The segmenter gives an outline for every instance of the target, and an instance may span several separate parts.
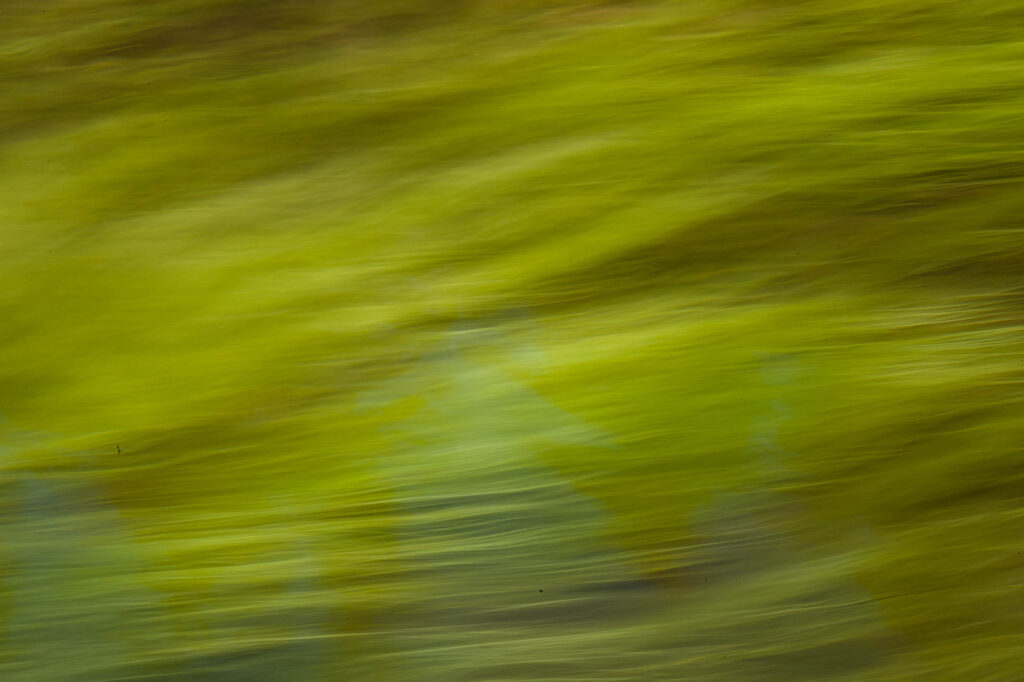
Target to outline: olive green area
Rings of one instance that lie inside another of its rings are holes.
[[[491,681],[1018,680],[1024,665],[1024,336],[1024,4],[1007,0],[932,0],[595,2],[586,0],[5,0],[0,30],[0,677],[6,682],[150,680],[487,682]]]

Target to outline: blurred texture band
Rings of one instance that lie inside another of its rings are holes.
[[[104,682],[159,679],[208,682],[799,681],[1019,680],[1024,660],[1022,429],[1024,325],[1024,5],[1006,0],[693,1],[481,0],[5,0],[0,16],[0,677],[6,682]]]

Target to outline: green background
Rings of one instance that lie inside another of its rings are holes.
[[[4,682],[159,679],[240,682],[323,680],[439,682],[717,680],[1018,680],[1024,662],[1022,452],[1024,274],[1024,5],[1006,0],[701,1],[439,0],[5,0],[0,15],[0,666]]]

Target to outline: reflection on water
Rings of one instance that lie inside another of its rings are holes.
[[[9,492],[7,592],[11,595],[7,631],[12,679],[133,679],[153,675],[202,680],[326,679],[346,668],[370,679],[521,679],[539,674],[572,677],[597,669],[617,679],[670,679],[692,674],[744,679],[774,678],[782,667],[792,679],[836,678],[884,666],[902,641],[885,623],[870,594],[849,572],[845,556],[824,554],[791,535],[812,518],[792,496],[771,490],[786,466],[776,427],[790,415],[782,389],[801,368],[792,357],[763,360],[760,375],[768,389],[750,438],[757,475],[749,489],[718,493],[686,520],[694,539],[678,541],[690,561],[670,583],[643,573],[609,530],[609,510],[583,491],[578,477],[560,472],[545,461],[544,451],[560,444],[617,451],[616,437],[559,407],[502,368],[501,358],[514,357],[517,367],[543,373],[537,353],[518,353],[461,322],[446,336],[441,354],[429,353],[358,400],[359,411],[373,413],[413,396],[417,406],[385,430],[387,446],[376,451],[376,473],[392,499],[365,531],[369,542],[392,543],[399,559],[404,603],[392,613],[374,604],[375,573],[347,573],[365,592],[350,613],[336,573],[324,565],[352,560],[360,549],[344,546],[345,511],[336,524],[284,524],[287,541],[249,555],[246,564],[274,574],[269,582],[215,557],[205,579],[176,588],[174,574],[162,580],[164,594],[142,584],[159,568],[147,562],[161,544],[140,543],[96,486],[69,474],[59,478],[25,473]]]
[[[5,582],[9,597],[9,618],[6,626],[8,651],[12,654],[8,679],[25,680],[48,679],[86,680],[106,678],[154,644],[144,625],[158,617],[162,606],[156,594],[139,584],[140,564],[138,552],[117,513],[80,483],[35,477],[8,484],[5,495],[9,510],[5,522],[5,545],[8,564]]]
[[[453,647],[470,647],[481,652],[493,669],[528,669],[522,660],[522,639],[563,638],[652,606],[651,594],[614,589],[641,582],[605,538],[605,512],[541,458],[545,446],[565,442],[592,447],[612,447],[610,436],[564,411],[522,384],[470,356],[488,349],[461,345],[474,334],[463,325],[451,334],[453,347],[441,356],[431,358],[397,381],[395,391],[419,390],[424,408],[405,422],[394,440],[395,451],[381,454],[381,468],[392,483],[398,500],[399,540],[415,566],[412,575],[420,587],[416,615],[402,636],[409,639],[412,667],[429,675],[434,657]]]

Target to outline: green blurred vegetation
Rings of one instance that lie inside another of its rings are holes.
[[[5,682],[92,680],[630,680],[1017,680],[1024,658],[1021,443],[1024,102],[1024,5],[1003,0],[699,1],[416,0],[6,0],[0,27],[0,392],[3,540],[0,544],[0,674]]]

